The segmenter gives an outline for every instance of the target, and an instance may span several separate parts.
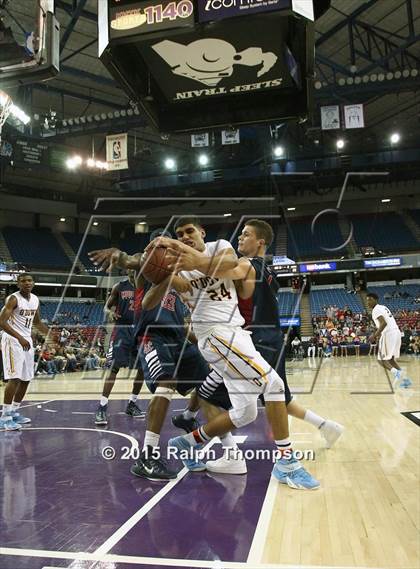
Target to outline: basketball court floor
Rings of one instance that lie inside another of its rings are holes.
[[[137,452],[137,440],[142,444],[145,420],[128,417],[123,413],[131,384],[130,379],[118,379],[110,403],[110,421],[106,428],[94,427],[93,416],[102,386],[101,373],[59,375],[54,379],[34,379],[24,412],[32,418],[32,424],[20,432],[0,433],[0,468],[2,472],[0,530],[0,569],[117,569],[185,567],[223,569],[275,567],[386,568],[414,569],[419,563],[419,441],[420,409],[419,392],[420,360],[406,356],[401,359],[414,383],[411,389],[393,391],[385,373],[372,357],[350,357],[289,363],[289,382],[300,403],[345,425],[345,432],[334,448],[327,450],[319,433],[306,423],[293,419],[290,426],[295,448],[315,454],[305,465],[322,482],[320,491],[294,491],[270,479],[272,465],[269,460],[248,459],[248,475],[234,476],[187,472],[179,462],[180,475],[169,483],[156,483],[134,477],[128,472]],[[262,408],[256,423],[234,434],[243,451],[273,448]],[[162,437],[163,446],[175,431],[168,417]],[[184,400],[174,399],[171,412],[184,408]],[[140,406],[146,410],[148,393],[141,394]],[[215,455],[221,454],[221,444],[214,444]]]

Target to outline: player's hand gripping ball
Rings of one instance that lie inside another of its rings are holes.
[[[168,267],[171,263],[167,248],[160,246],[156,246],[151,248],[144,253],[141,272],[145,279],[155,284],[159,284],[174,272]]]

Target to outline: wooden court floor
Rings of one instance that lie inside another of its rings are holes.
[[[236,565],[252,568],[260,566],[325,567],[390,568],[413,569],[419,567],[420,537],[420,483],[420,431],[420,359],[406,356],[400,360],[413,382],[412,388],[393,390],[385,371],[380,368],[373,357],[354,357],[288,363],[288,381],[298,401],[319,414],[342,423],[346,430],[333,449],[326,450],[319,434],[311,425],[295,419],[291,420],[291,434],[295,449],[314,449],[315,460],[306,462],[306,467],[321,481],[321,489],[314,492],[296,491],[267,480],[268,488],[259,515],[246,563]],[[92,412],[100,395],[102,382],[100,371],[87,374],[58,375],[55,379],[36,378],[31,386],[27,401],[68,400],[69,407],[80,399],[92,401]],[[123,400],[130,390],[131,380],[126,377],[116,381],[114,400]],[[150,398],[145,391],[139,399]],[[180,401],[178,407],[182,408],[185,403]]]

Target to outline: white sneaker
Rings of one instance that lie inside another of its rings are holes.
[[[207,471],[215,473],[225,474],[240,475],[247,473],[247,467],[246,462],[242,455],[241,451],[237,451],[232,454],[227,455],[224,453],[222,457],[216,460],[212,461],[206,461],[206,467]]]
[[[344,431],[344,427],[340,424],[336,422],[330,420],[326,420],[324,424],[319,429],[322,435],[326,442],[326,448],[331,448]]]

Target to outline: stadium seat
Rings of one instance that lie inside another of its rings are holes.
[[[31,268],[67,269],[71,267],[71,262],[55,238],[53,233],[48,228],[27,228],[5,227],[2,232],[14,262],[21,263]]]
[[[288,221],[287,236],[288,234],[288,256],[294,260],[301,260],[307,258],[318,258],[331,257],[331,252],[325,251],[321,246],[328,248],[340,247],[344,240],[342,234],[338,225],[336,217],[329,216],[327,223],[316,223],[312,234],[311,226],[313,218],[305,218]]]
[[[111,246],[110,241],[106,238],[100,235],[87,235],[85,242],[79,256],[79,259],[86,268],[88,272],[93,272],[98,273],[97,269],[88,257],[88,252],[94,250],[108,248]],[[76,255],[77,254],[83,238],[83,234],[69,233],[65,232],[62,234]]]
[[[396,213],[381,213],[374,215],[354,215],[349,217],[353,223],[355,240],[360,247],[372,246],[383,251],[389,251],[410,250],[418,248],[418,243],[416,239],[404,222],[401,216]]]
[[[336,306],[339,308],[343,308],[347,305],[353,312],[360,313],[364,313],[365,309],[361,302],[360,298],[356,295],[349,294],[343,289],[319,289],[311,291],[310,296],[311,311],[312,315],[324,315],[325,313],[323,306]]]
[[[292,316],[293,314],[300,315],[300,295],[295,293],[289,292],[279,292],[278,298],[279,316]]]
[[[54,301],[48,301],[42,300],[40,308],[41,316],[42,320],[47,320],[49,324],[54,323],[65,326],[79,325],[83,327],[92,326],[97,326],[102,324],[104,320],[102,303],[78,302],[64,302],[60,304]]]

